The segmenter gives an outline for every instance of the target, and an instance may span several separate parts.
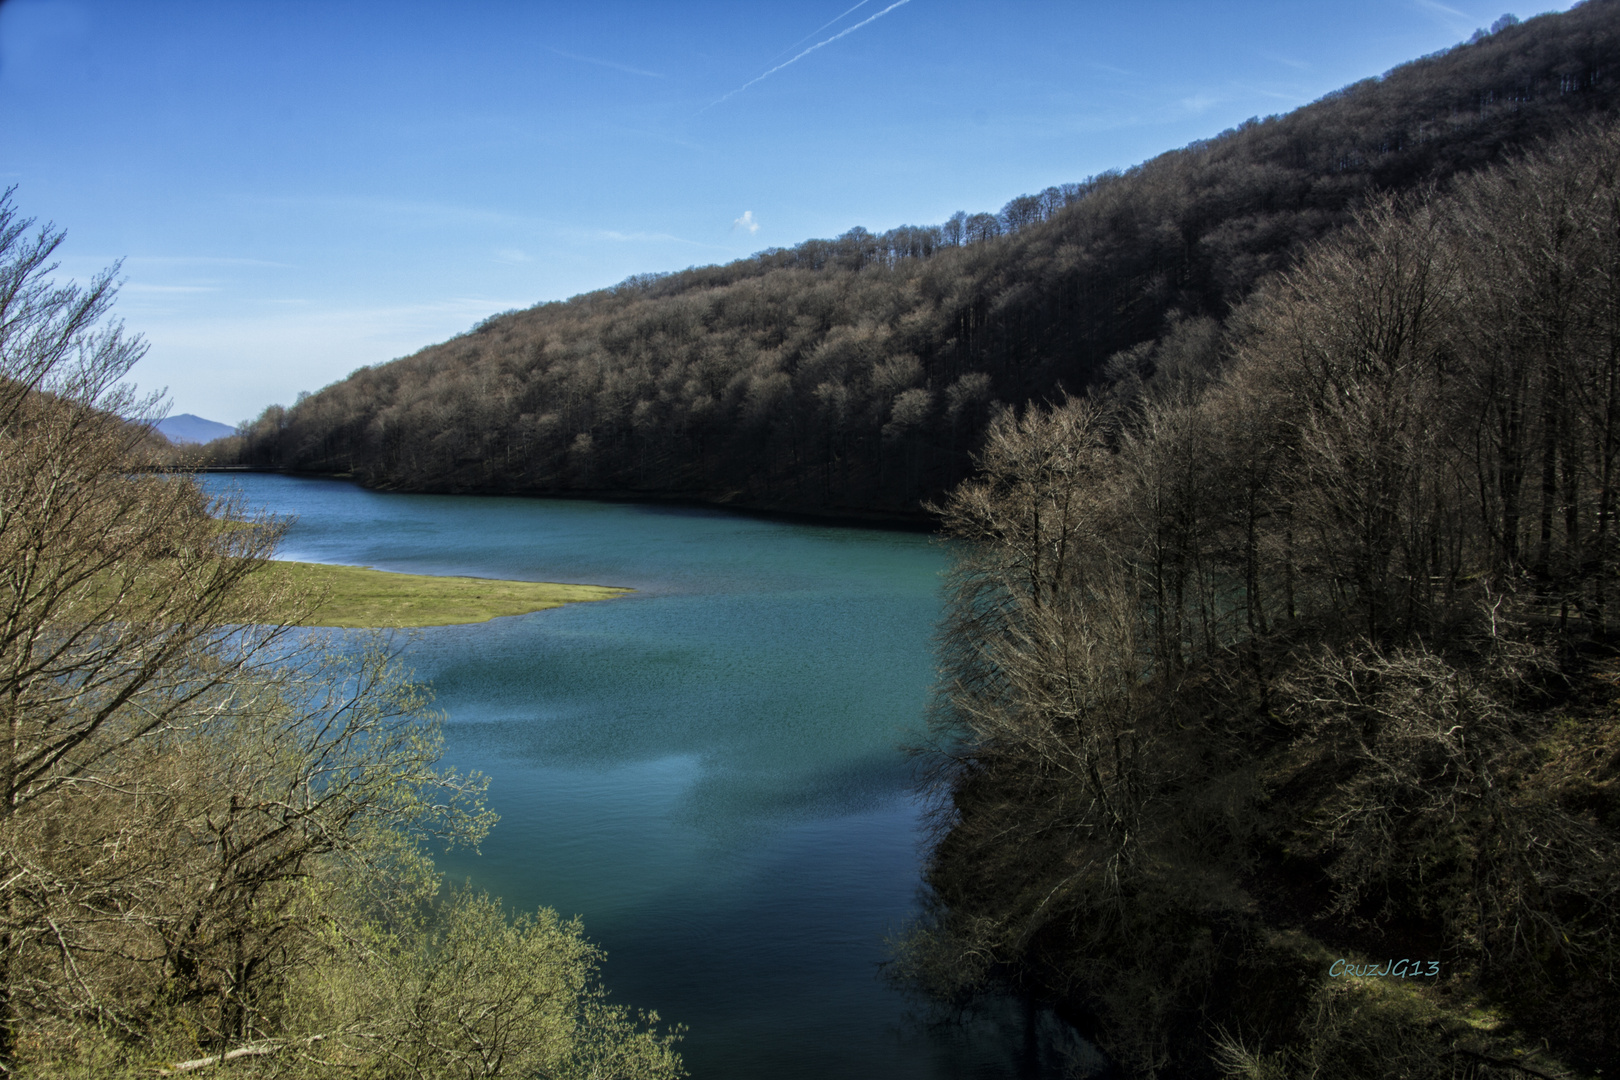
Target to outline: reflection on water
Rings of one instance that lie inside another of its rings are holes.
[[[1053,1075],[1062,1050],[1031,1016],[994,1017],[962,1029],[918,1022],[906,1000],[876,977],[884,940],[915,906],[920,840],[903,743],[916,737],[932,675],[931,644],[945,549],[922,535],[769,521],[711,511],[569,501],[375,494],[344,483],[272,476],[209,479],[215,491],[239,485],[251,504],[299,516],[281,555],[400,571],[632,586],[628,597],[473,625],[413,632],[406,657],[444,709],[448,764],[491,776],[490,802],[503,818],[479,855],[452,853],[440,865],[521,907],[548,906],[585,917],[587,932],[611,952],[605,974],[616,999],[690,1027],[682,1052],[696,1078],[1037,1077]]]

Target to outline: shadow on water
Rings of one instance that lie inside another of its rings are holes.
[[[947,1075],[966,1077],[1004,1077],[1028,1080],[1064,1077],[1110,1080],[1113,1075],[1107,1060],[1049,1007],[1004,995],[994,995],[977,1002],[971,1010],[944,1016],[940,1010],[923,1006],[903,1017],[896,1035],[911,1041],[921,1054],[943,1055],[951,1064],[945,1067],[956,1070]]]

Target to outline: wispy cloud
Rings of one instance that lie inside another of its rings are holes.
[[[128,257],[124,260],[126,267],[137,266],[184,266],[189,265],[258,267],[277,268],[291,268],[291,264],[254,258],[185,255],[177,256],[143,256],[137,255]]]
[[[127,292],[156,291],[161,287],[175,291],[201,287],[193,285],[178,285],[170,287],[144,284],[141,279],[177,278],[213,283],[219,276],[205,272],[210,269],[217,270],[270,268],[291,269],[291,264],[251,258],[208,256],[156,256],[80,253],[67,256],[60,260],[60,272],[64,279],[85,280],[116,264],[119,268],[119,280],[131,282],[122,286]]]
[[[767,61],[769,63],[797,48],[805,42],[812,39],[828,28],[834,25],[870,1],[871,0],[860,0],[860,1],[831,20],[823,24],[791,45],[782,50]]]
[[[533,258],[520,249],[506,248],[497,251],[494,256],[495,260],[502,263],[515,264],[531,262]]]
[[[1261,86],[1242,83],[1233,83],[1232,86],[1244,94],[1299,104],[1303,104],[1308,99],[1308,95],[1298,90],[1291,91],[1271,89]]]
[[[1298,70],[1307,70],[1311,67],[1310,63],[1267,52],[1259,52],[1258,55],[1270,61]]]
[[[612,69],[640,76],[656,78],[666,78],[664,74],[637,68],[612,61],[571,53],[552,47],[548,47],[549,51],[559,56],[576,61]]]
[[[846,36],[866,26],[911,0],[894,0],[896,1],[863,21],[845,29],[799,53],[788,60],[771,68],[742,86],[724,95],[699,112],[718,105],[813,52]]]
[[[734,220],[732,230],[744,229],[751,234],[757,233],[760,227],[760,223],[754,219],[752,210],[746,210],[742,216]]]
[[[666,233],[642,232],[644,231],[627,232],[616,230],[599,230],[589,235],[615,242],[663,242],[702,247],[712,247],[712,245]]]
[[[1474,23],[1477,19],[1455,8],[1435,0],[1415,0],[1416,6],[1447,16],[1452,19],[1467,23]]]
[[[429,227],[481,225],[508,228],[550,228],[555,224],[552,220],[475,206],[385,197],[322,195],[258,195],[244,200],[252,205],[291,208],[309,207],[348,214],[352,218],[363,215]]]
[[[136,282],[128,282],[121,287],[123,292],[135,294],[185,294],[218,292],[219,288],[215,286],[189,285],[170,285],[148,284]]]

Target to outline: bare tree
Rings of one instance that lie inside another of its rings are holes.
[[[435,913],[427,840],[475,843],[493,819],[482,807],[483,780],[440,770],[438,718],[383,647],[332,646],[293,629],[307,599],[281,592],[259,573],[285,526],[205,496],[191,477],[132,470],[157,404],[120,384],[145,347],[108,320],[112,270],[85,288],[51,282],[61,233],[17,218],[8,195],[0,201],[0,714],[7,736],[0,754],[0,1071],[98,1072],[207,1051],[168,1070],[182,1073],[223,1064],[287,1075],[446,1075],[476,1059],[476,1076],[554,1066],[553,1075],[679,1076],[669,1038],[599,1001],[592,951],[574,927],[547,916],[513,925],[488,901]],[[411,940],[409,971],[481,971],[501,987],[421,976],[416,1000],[373,993],[364,1000],[417,1010],[410,1016],[358,1012],[339,975],[397,983],[407,969],[367,942]],[[529,973],[490,963],[510,943],[518,946]],[[409,1034],[430,1006],[444,1010],[430,1039]],[[396,1068],[408,1043],[414,1072]],[[489,1022],[458,1027],[476,1013]]]

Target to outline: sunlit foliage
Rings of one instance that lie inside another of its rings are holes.
[[[491,899],[467,892],[440,899],[429,846],[478,843],[494,820],[483,804],[484,780],[440,768],[439,718],[382,642],[331,642],[290,629],[310,607],[293,579],[262,572],[285,525],[206,498],[191,478],[130,472],[148,453],[154,400],[136,400],[120,383],[145,347],[108,318],[116,267],[83,286],[56,283],[51,258],[63,235],[19,217],[7,191],[0,199],[0,725],[0,1074],[43,1077],[184,1074],[228,1064],[234,1074],[321,1077],[671,1077],[683,1075],[671,1035],[603,999],[594,947],[549,911],[511,921]]]

